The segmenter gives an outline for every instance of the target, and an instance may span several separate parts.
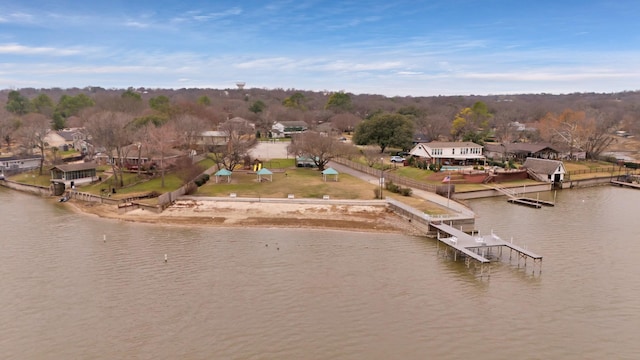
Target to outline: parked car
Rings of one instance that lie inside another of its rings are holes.
[[[399,156],[391,156],[390,161],[393,163],[402,163],[406,160],[403,157]]]

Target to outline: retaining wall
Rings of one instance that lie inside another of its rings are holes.
[[[16,190],[34,194],[42,196],[53,196],[52,191],[49,187],[45,187],[36,185],[32,185],[20,183],[8,180],[0,180],[0,185]]]

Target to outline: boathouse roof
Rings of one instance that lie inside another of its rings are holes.
[[[533,158],[527,158],[522,166],[533,171],[536,173],[549,175],[557,173],[564,173],[564,167],[562,161],[545,159]]]

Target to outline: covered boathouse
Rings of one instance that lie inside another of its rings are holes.
[[[51,175],[51,183],[65,183],[65,188],[70,187],[72,188],[76,185],[87,184],[97,180],[96,171],[96,163],[77,163],[75,164],[67,164],[54,166],[50,169]]]

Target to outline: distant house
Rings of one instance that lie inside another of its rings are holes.
[[[562,161],[556,160],[533,158],[527,158],[523,164],[523,168],[526,168],[529,175],[537,180],[551,183],[555,185],[560,184],[563,182],[566,171]]]
[[[452,165],[461,166],[475,164],[480,162],[484,163],[485,159],[482,146],[471,142],[430,142],[428,143],[417,143],[409,152],[410,155],[424,160],[431,164],[442,165]]]
[[[277,138],[280,137],[290,137],[294,134],[302,133],[308,130],[308,124],[303,121],[280,121],[282,122],[277,122],[272,126],[271,133],[271,137]]]
[[[254,124],[247,120],[241,117],[236,117],[229,119],[223,123],[220,124],[220,129],[235,129],[248,128],[255,129],[255,124]]]
[[[51,147],[57,147],[63,150],[71,148],[81,151],[87,152],[87,147],[88,146],[84,145],[87,139],[87,136],[83,128],[68,128],[57,131],[50,131],[45,138],[45,142]]]
[[[50,169],[51,175],[51,181],[54,183],[65,183],[65,188],[69,187],[73,188],[74,186],[84,184],[90,183],[97,180],[96,171],[96,163],[77,163],[73,164],[57,165]]]
[[[484,155],[488,158],[498,161],[507,161],[512,159],[520,161],[524,161],[527,157],[550,159],[557,159],[559,155],[559,151],[547,143],[488,143],[484,145]]]
[[[415,145],[421,143],[427,143],[431,141],[431,137],[428,136],[428,135],[420,133],[415,133],[412,140],[413,145]]]
[[[29,155],[31,156],[18,156],[0,157],[0,172],[6,175],[39,168],[41,163],[41,157],[39,156]]]
[[[148,146],[135,144],[131,144],[123,147],[122,152],[123,156],[121,160],[114,149],[109,161],[111,163],[121,164],[130,170],[137,170],[139,166],[152,166],[150,165],[160,166],[161,160],[164,164],[164,168],[175,162],[177,158],[178,158],[186,154],[179,150],[171,148],[165,151],[164,156],[159,152],[149,148]]]
[[[198,147],[202,148],[203,151],[215,151],[216,147],[226,146],[228,142],[229,138],[229,134],[225,131],[210,130],[202,132],[196,139],[196,143]]]
[[[65,138],[60,135],[57,131],[51,130],[50,130],[45,137],[44,140],[48,145],[50,147],[56,147],[61,148],[65,145],[67,144]],[[71,144],[67,145],[68,146]]]

